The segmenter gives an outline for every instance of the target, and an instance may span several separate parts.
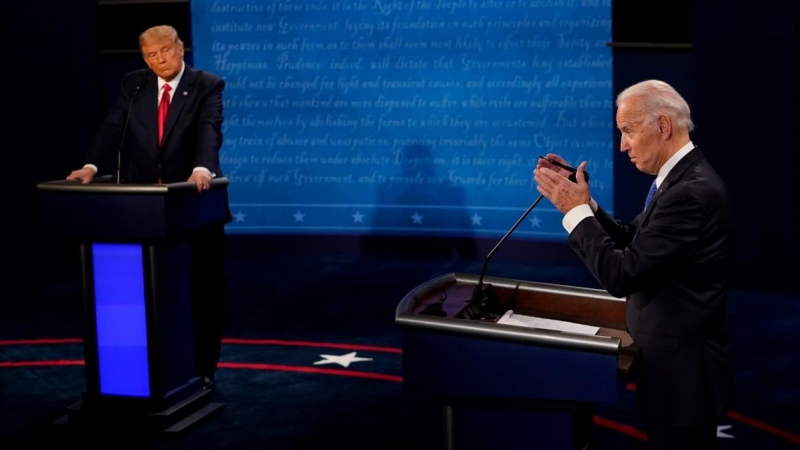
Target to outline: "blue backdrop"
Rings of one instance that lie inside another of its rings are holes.
[[[593,197],[613,213],[613,116],[610,1],[535,0],[287,1],[192,0],[191,7],[195,65],[226,78],[223,169],[231,183],[229,188],[235,220],[227,228],[229,233],[270,234],[321,233],[500,237],[538,196],[531,174],[538,154],[558,153],[574,164],[588,159]],[[563,239],[562,215],[544,200],[515,233],[518,238]]]

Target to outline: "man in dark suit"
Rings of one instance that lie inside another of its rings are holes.
[[[656,177],[644,209],[628,225],[611,218],[591,197],[584,177],[585,161],[578,166],[575,183],[568,180],[570,172],[545,160],[540,161],[533,173],[540,192],[565,214],[563,224],[569,233],[568,242],[602,286],[612,295],[627,298],[626,313],[627,327],[637,349],[637,402],[648,426],[648,444],[653,449],[710,449],[715,447],[717,421],[724,417],[729,406],[732,388],[732,374],[726,313],[727,292],[734,253],[734,228],[732,208],[724,183],[688,135],[693,128],[689,106],[672,87],[662,81],[648,80],[629,87],[617,96],[617,125],[621,133],[620,150],[627,154],[638,170]],[[565,159],[550,153],[547,159],[566,164]]]
[[[222,93],[225,86],[224,80],[210,73],[187,66],[184,61],[184,47],[174,27],[163,25],[150,28],[140,35],[139,42],[143,57],[148,67],[128,73],[123,78],[119,95],[101,126],[89,150],[86,166],[73,172],[66,178],[88,183],[98,174],[109,174],[116,170],[118,180],[127,183],[169,183],[187,181],[196,184],[199,193],[210,189],[212,178],[222,176],[219,160],[219,150],[222,144],[221,126],[223,121]],[[207,384],[212,385],[220,350],[223,308],[225,297],[223,251],[224,223],[230,221],[229,211],[224,220],[197,231],[189,239],[190,262],[192,274],[192,299],[195,347],[195,371]],[[128,155],[118,161],[118,152],[122,147],[126,150],[119,153]]]

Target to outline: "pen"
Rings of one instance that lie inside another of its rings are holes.
[[[543,159],[554,165],[558,167],[569,171],[573,173],[577,173],[577,169],[574,168],[563,164],[559,162],[546,158],[545,156],[539,155],[539,158]]]

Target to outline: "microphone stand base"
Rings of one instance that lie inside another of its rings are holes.
[[[500,317],[504,311],[502,306],[491,284],[477,284],[473,291],[471,299],[468,305],[461,314],[461,317],[468,320],[493,321]]]

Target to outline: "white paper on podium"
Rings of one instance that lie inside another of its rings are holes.
[[[566,321],[555,320],[517,314],[509,309],[497,322],[497,323],[527,327],[532,328],[544,329],[581,334],[595,335],[598,331],[599,327],[590,326]]]

